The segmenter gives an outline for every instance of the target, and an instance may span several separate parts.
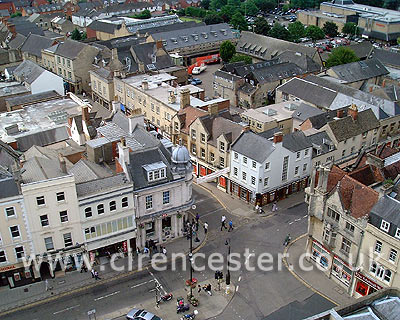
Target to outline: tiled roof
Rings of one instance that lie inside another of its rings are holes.
[[[40,157],[34,157],[29,159],[24,163],[23,168],[26,170],[21,174],[23,183],[37,182],[59,177],[65,176],[68,174],[61,172],[59,160],[47,159]]]
[[[52,90],[51,91],[47,91],[35,94],[24,95],[22,96],[16,96],[11,98],[5,99],[9,107],[12,107],[20,105],[29,104],[40,102],[47,100],[62,98],[56,91]]]
[[[74,59],[78,56],[78,54],[88,45],[77,41],[67,39],[63,42],[60,43],[57,48],[55,54],[59,55],[67,58]]]
[[[372,52],[371,56],[380,60],[383,64],[387,66],[391,66],[396,68],[400,68],[400,53],[398,53],[383,49],[376,49],[374,48]]]
[[[275,57],[281,62],[290,62],[295,64],[306,72],[308,73],[312,73],[317,72],[321,70],[321,66],[316,63],[310,56],[299,52],[297,52],[286,50]]]
[[[181,131],[188,134],[189,132],[189,126],[199,117],[204,116],[207,112],[201,109],[190,106],[188,106],[182,110],[178,111],[178,116],[180,120],[183,125],[181,128]]]

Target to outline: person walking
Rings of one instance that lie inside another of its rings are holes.
[[[275,200],[272,206],[272,212],[274,212],[278,210],[277,203]]]
[[[209,223],[205,222],[203,228],[204,226],[204,233],[207,234],[208,230],[208,224]]]
[[[229,227],[228,232],[229,232],[233,230],[233,222],[231,219],[229,222]]]
[[[200,293],[202,289],[200,283],[198,286],[198,293]]]
[[[101,278],[99,276],[98,271],[94,271],[94,274],[95,280],[101,280]]]
[[[49,291],[49,287],[48,280],[47,278],[45,281],[45,291]]]
[[[167,255],[167,251],[165,247],[162,248],[162,253],[166,256]]]
[[[95,278],[95,270],[93,269],[91,269],[91,272],[92,278]]]
[[[222,215],[221,220],[221,232],[223,228],[227,229],[226,224],[226,216],[224,215]]]

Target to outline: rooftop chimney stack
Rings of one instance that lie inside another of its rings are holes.
[[[67,169],[65,160],[61,154],[59,154],[59,158],[58,156],[59,160],[60,168],[61,172],[67,174]]]
[[[82,120],[85,122],[89,121],[89,113],[88,106],[83,106],[82,109]]]
[[[275,134],[274,132],[273,142],[274,144],[281,143],[283,140],[283,133],[281,132],[276,132]]]
[[[142,81],[142,86],[143,90],[148,90],[149,88],[148,82],[145,80]]]
[[[342,110],[337,110],[337,118],[342,118],[344,113],[344,111]]]
[[[208,105],[208,111],[209,115],[217,115],[218,113],[218,105],[217,103],[213,103],[215,104]]]
[[[181,91],[180,108],[183,109],[190,105],[190,90],[188,89],[184,89],[182,90]]]
[[[158,40],[157,42],[156,40],[156,49],[158,50],[162,48],[163,46],[162,40]]]
[[[353,120],[354,121],[356,121],[358,116],[358,110],[356,105],[355,104],[351,104],[353,105],[348,109],[348,113],[349,113]]]

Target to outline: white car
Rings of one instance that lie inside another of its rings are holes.
[[[162,319],[155,315],[143,309],[137,309],[135,308],[128,312],[127,316],[125,317],[129,320],[162,320]]]
[[[199,74],[205,70],[206,70],[207,66],[203,64],[204,65],[194,67],[192,71],[192,74],[196,74],[195,75]]]

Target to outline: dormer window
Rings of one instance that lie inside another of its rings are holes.
[[[390,223],[386,222],[388,221],[382,220],[381,224],[380,229],[386,232],[388,232],[389,231]]]
[[[147,173],[147,178],[148,182],[151,182],[161,180],[166,178],[166,165],[161,161],[159,162],[143,166],[143,168]]]

